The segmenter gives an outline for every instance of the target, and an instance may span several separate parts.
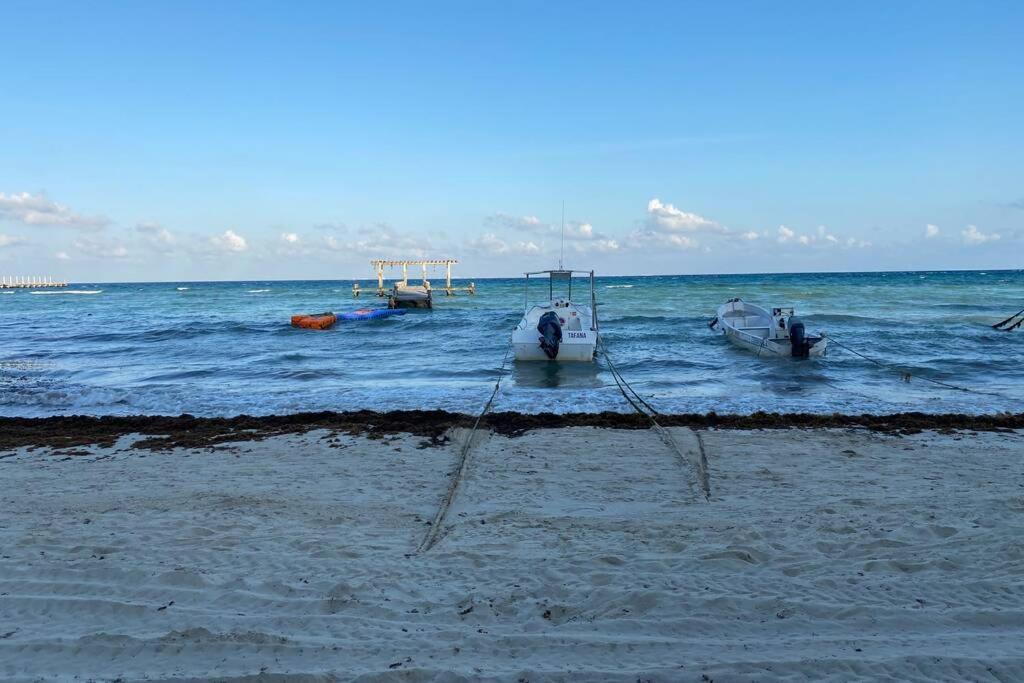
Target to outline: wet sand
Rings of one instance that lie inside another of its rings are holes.
[[[828,417],[817,420],[876,421],[828,428],[744,429],[740,418],[677,416],[663,421],[703,420],[671,431],[687,459],[699,449],[697,426],[710,464],[711,499],[704,499],[689,463],[629,416],[586,416],[602,427],[543,424],[578,419],[570,416],[497,417],[475,436],[470,462],[435,547],[416,554],[443,497],[467,432],[463,416],[400,420],[372,413],[202,421],[191,418],[66,418],[2,422],[0,452],[0,676],[9,679],[264,679],[278,675],[347,680],[611,680],[1021,680],[1024,675],[1024,438],[1019,416],[947,419],[942,416]]]

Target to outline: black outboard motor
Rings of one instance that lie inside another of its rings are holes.
[[[542,315],[538,323],[537,329],[542,335],[539,340],[541,348],[550,359],[555,359],[558,353],[560,344],[562,337],[562,330],[558,315],[553,311],[548,311]]]
[[[789,328],[791,344],[791,356],[797,358],[805,358],[809,357],[809,351],[812,344],[808,338],[807,340],[804,324],[798,318],[792,317],[789,320]]]

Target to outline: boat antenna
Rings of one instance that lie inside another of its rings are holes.
[[[562,204],[561,221],[561,242],[560,249],[559,266],[559,270],[563,270],[564,244],[564,213],[565,203],[563,198]]]

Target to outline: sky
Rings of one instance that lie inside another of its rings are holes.
[[[456,276],[507,276],[564,263],[606,275],[996,268],[1024,268],[1024,2],[516,2],[62,2],[7,0],[0,31],[0,275],[48,275],[80,282],[339,278],[370,277],[370,258],[457,258]]]

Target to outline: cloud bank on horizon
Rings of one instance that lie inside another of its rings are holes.
[[[49,198],[45,193],[0,193],[0,224],[7,232],[0,233],[0,250],[18,257],[5,260],[37,264],[35,270],[65,272],[73,263],[78,274],[98,273],[91,281],[110,271],[111,264],[120,264],[126,273],[138,272],[143,280],[156,264],[191,273],[198,267],[214,280],[223,272],[240,273],[251,278],[305,278],[311,264],[321,269],[316,277],[366,278],[364,263],[371,258],[415,258],[453,256],[470,265],[479,264],[476,276],[511,276],[525,270],[554,265],[561,254],[580,267],[599,261],[608,274],[662,274],[673,263],[698,264],[698,268],[677,267],[678,272],[775,272],[800,269],[796,265],[829,256],[869,271],[882,254],[913,247],[919,237],[887,234],[879,244],[859,237],[838,234],[823,225],[801,230],[784,225],[756,229],[734,228],[656,197],[647,200],[646,210],[630,224],[600,231],[589,221],[546,222],[531,214],[518,216],[503,212],[487,214],[459,236],[398,229],[380,221],[349,228],[347,223],[321,223],[271,234],[265,230],[231,227],[211,232],[172,230],[151,219],[127,227],[112,219],[87,216]],[[999,256],[992,248],[1004,235],[969,224],[957,230],[929,223],[922,227],[924,241],[939,242],[962,253],[973,250]],[[720,253],[730,265],[710,269],[699,264]],[[1024,246],[1024,233],[1015,230],[1006,240]],[[296,268],[274,269],[283,260]]]

